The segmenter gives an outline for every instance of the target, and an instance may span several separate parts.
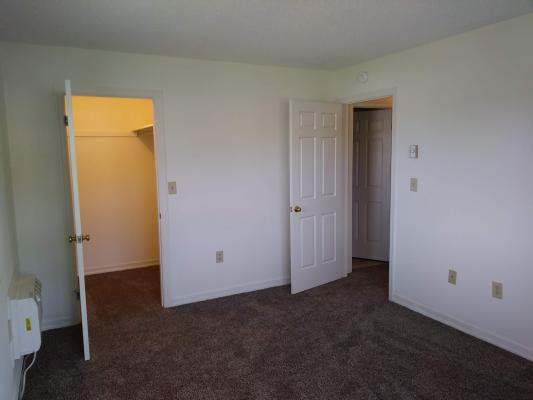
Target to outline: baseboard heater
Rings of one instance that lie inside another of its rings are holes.
[[[13,277],[9,291],[9,328],[13,359],[19,359],[25,355],[37,352],[40,348],[41,342],[42,306],[41,299],[41,283],[33,274],[20,274]]]

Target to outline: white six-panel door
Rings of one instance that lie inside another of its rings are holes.
[[[385,261],[389,261],[390,223],[391,153],[392,131],[392,110],[363,110],[359,109],[354,112],[353,170],[352,219],[352,257]]]
[[[290,100],[290,201],[291,275],[291,292],[296,293],[346,276],[344,255],[345,237],[344,225],[345,177],[343,159],[342,104]]]
[[[76,140],[74,128],[74,123],[72,102],[71,85],[70,81],[66,79],[65,84],[66,128],[68,145],[68,159],[70,178],[71,198],[74,227],[74,233],[70,239],[71,243],[75,246],[75,257],[79,287],[80,312],[81,316],[84,356],[85,360],[90,360],[89,336],[86,300],[85,279],[83,249],[83,244],[84,240],[88,239],[82,232],[78,182],[77,162],[76,157]]]

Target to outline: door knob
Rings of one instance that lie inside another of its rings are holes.
[[[82,241],[90,241],[90,235],[88,234],[84,235],[82,235]]]
[[[302,210],[303,209],[299,206],[295,206],[294,208],[294,212],[301,212]]]
[[[75,242],[77,239],[77,237],[75,236],[69,236],[68,239],[69,243]]]

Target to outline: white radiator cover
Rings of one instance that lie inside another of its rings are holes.
[[[10,326],[10,330],[13,358],[18,359],[25,355],[38,351],[41,345],[41,329],[42,315],[41,292],[41,283],[34,275],[26,274],[22,274],[14,277],[13,278],[9,292],[10,302],[9,306]]]

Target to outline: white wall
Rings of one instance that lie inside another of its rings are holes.
[[[8,289],[13,275],[17,270],[17,257],[15,239],[15,230],[13,218],[13,209],[7,137],[2,79],[2,74],[0,69],[0,399],[14,399],[18,391],[18,378],[20,373],[21,361],[13,362],[9,340],[8,323]]]
[[[4,72],[8,128],[21,270],[34,272],[42,279],[45,327],[71,323],[76,314],[73,290],[75,285],[72,249],[67,242],[70,224],[62,118],[62,97],[65,77],[71,79],[74,90],[131,89],[158,91],[163,99],[163,122],[166,139],[165,154],[168,180],[177,182],[178,196],[168,196],[170,239],[170,274],[168,278],[170,304],[176,304],[219,295],[286,283],[289,277],[288,152],[288,98],[316,99],[324,96],[326,72],[158,57],[97,51],[11,44],[0,44],[0,62]],[[225,264],[215,264],[215,250],[225,250]]]
[[[147,133],[135,137],[133,131],[153,123],[153,102],[149,99],[115,98],[75,96],[73,100],[74,122],[77,137],[76,142],[81,218],[83,232],[91,235],[90,241],[85,243],[84,250],[85,270],[87,274],[107,272],[155,265],[159,265],[158,217],[154,147],[154,136]]]
[[[389,88],[396,88],[396,164],[393,178],[396,182],[394,218],[394,299],[481,337],[533,359],[533,289],[532,240],[533,230],[533,14],[525,16],[379,59],[340,71],[331,79],[330,98],[341,98],[369,94]],[[491,298],[492,280],[504,282],[504,299],[498,300]],[[408,144],[420,144],[420,160],[408,159]],[[457,287],[446,283],[449,267],[458,270]],[[409,177],[419,177],[419,193],[409,193]],[[357,82],[358,71],[369,71],[369,81],[365,85]]]

